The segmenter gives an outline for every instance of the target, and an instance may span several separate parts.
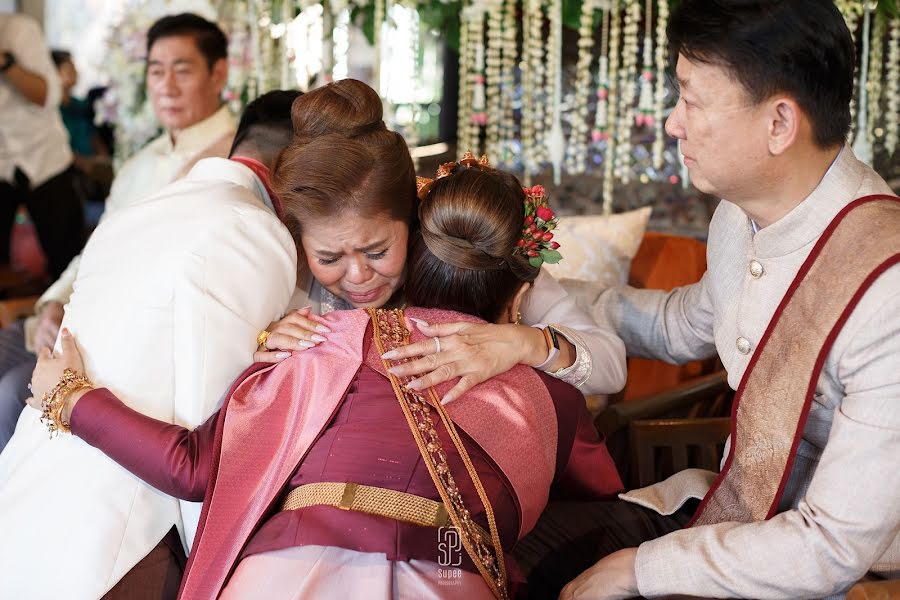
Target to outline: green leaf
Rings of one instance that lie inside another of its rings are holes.
[[[544,262],[541,256],[537,256],[535,257],[530,257],[529,260],[530,265],[536,268],[540,268],[543,262]]]
[[[539,252],[540,257],[549,264],[555,264],[559,262],[563,257],[558,251],[550,249],[544,249]]]

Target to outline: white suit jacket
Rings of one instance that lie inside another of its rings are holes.
[[[257,332],[281,316],[296,286],[296,249],[291,236],[265,203],[265,190],[254,174],[240,163],[212,157],[199,162],[187,176],[136,205],[117,211],[97,228],[84,251],[77,280],[63,323],[76,336],[85,360],[86,371],[96,385],[108,387],[128,405],[152,417],[194,428],[218,408],[230,383],[252,360]],[[0,598],[97,600],[158,543],[174,523],[178,525],[190,545],[200,507],[193,503],[183,515],[177,500],[150,487],[95,449],[68,433],[50,440],[36,410],[26,407],[0,461]]]
[[[641,595],[649,597],[677,593],[700,596],[784,599],[839,597],[869,569],[900,576],[900,398],[900,267],[889,268],[867,291],[845,324],[826,359],[780,509],[771,520],[751,524],[725,523],[682,530],[639,546],[635,573]],[[784,218],[754,234],[749,218],[739,207],[723,199],[710,224],[706,274],[699,283],[666,293],[628,288],[608,291],[600,298],[595,315],[600,321],[611,321],[624,340],[629,354],[685,362],[717,353],[727,370],[730,387],[736,389],[771,318],[799,268],[833,217],[853,199],[872,194],[892,194],[885,182],[845,147],[816,189]],[[705,493],[709,479],[693,491],[678,474],[656,488],[659,512],[671,513],[687,495]],[[762,275],[754,278],[749,269],[754,260],[763,267]]]

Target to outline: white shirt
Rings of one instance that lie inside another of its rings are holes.
[[[169,134],[165,133],[152,141],[124,164],[115,177],[105,207],[103,221],[125,207],[133,205],[153,195],[166,185],[185,173],[198,159],[215,156],[224,158],[229,148],[236,126],[236,121],[225,105],[208,118],[185,129],[179,134],[177,142],[173,143]],[[37,304],[37,309],[47,302],[54,300],[66,305],[72,293],[80,262],[80,255],[74,258],[58,280],[44,292]]]
[[[59,111],[59,107],[62,91],[57,71],[38,25],[32,18],[22,14],[0,14],[0,52],[12,52],[18,65],[42,77],[48,86],[44,106],[38,106],[28,100],[6,79],[5,75],[0,74],[0,160],[0,180],[12,181],[15,168],[19,167],[29,178],[32,188],[39,186],[68,167],[73,159],[68,136]]]

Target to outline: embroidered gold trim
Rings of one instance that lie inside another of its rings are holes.
[[[496,598],[507,600],[507,577],[502,548],[492,506],[456,429],[432,388],[425,393],[407,388],[408,377],[400,378],[390,373],[389,368],[408,360],[394,361],[383,360],[384,366],[418,447],[453,524],[459,533],[464,547]],[[431,415],[432,410],[437,412],[462,460],[484,507],[488,521],[491,539],[485,539],[466,506],[447,463],[447,458]],[[375,344],[381,354],[409,343],[410,334],[405,325],[403,309],[367,309],[373,324]]]

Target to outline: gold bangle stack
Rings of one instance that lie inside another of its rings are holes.
[[[94,387],[91,381],[85,376],[70,369],[66,368],[56,386],[49,392],[43,395],[41,404],[42,410],[41,422],[47,426],[51,439],[61,431],[66,433],[71,432],[69,422],[62,419],[62,413],[66,400],[70,394],[78,390]]]

